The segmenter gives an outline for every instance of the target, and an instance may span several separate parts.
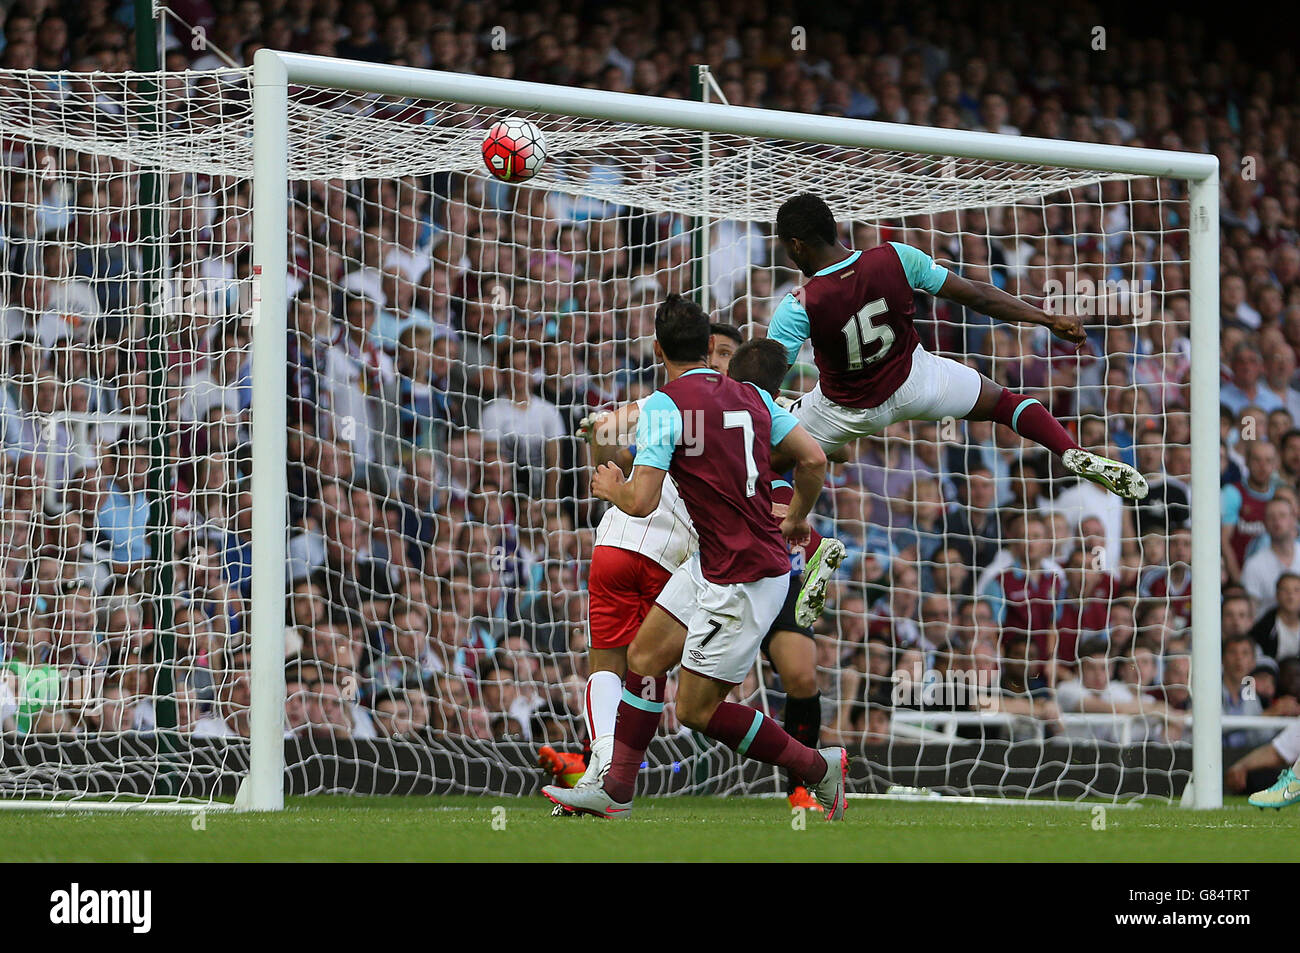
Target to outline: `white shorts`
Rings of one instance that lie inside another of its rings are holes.
[[[839,405],[827,399],[818,385],[794,403],[791,410],[799,422],[826,452],[831,452],[858,438],[876,434],[897,421],[916,420],[928,421],[966,417],[974,408],[982,389],[982,376],[975,369],[953,360],[932,354],[918,344],[912,355],[912,369],[907,379],[885,402],[873,408],[852,408]]]
[[[1293,764],[1300,759],[1300,720],[1291,724],[1272,740],[1272,744],[1275,750],[1286,764]]]
[[[790,584],[789,573],[745,583],[715,584],[703,578],[698,552],[676,570],[656,600],[656,604],[671,615],[687,629],[681,667],[697,674],[731,684],[740,684],[753,665],[761,644],[785,602]]]

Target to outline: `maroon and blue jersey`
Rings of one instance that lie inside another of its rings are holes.
[[[1232,547],[1239,566],[1243,564],[1252,545],[1265,534],[1264,517],[1267,506],[1273,497],[1282,479],[1275,473],[1268,489],[1263,495],[1251,488],[1246,480],[1224,486],[1221,492],[1221,524],[1231,527],[1229,543]]]
[[[1141,597],[1163,603],[1167,606],[1171,614],[1187,621],[1191,620],[1191,572],[1184,572],[1182,585],[1175,585],[1170,578],[1170,570],[1166,568],[1154,569],[1139,580],[1138,592]]]
[[[1031,574],[1025,572],[1018,562],[1013,561],[987,580],[980,596],[988,603],[1005,635],[1013,633],[1026,636],[1033,642],[1039,653],[1039,659],[1047,657],[1048,636],[1059,619],[1066,590],[1064,577],[1058,567],[1044,563],[1039,570]]]
[[[820,271],[776,307],[767,335],[785,346],[789,360],[794,363],[805,340],[811,340],[822,394],[829,400],[844,407],[868,408],[880,405],[896,392],[911,372],[913,350],[921,343],[914,325],[914,289],[935,295],[946,280],[949,271],[913,246],[890,242],[865,251],[852,252],[847,258]]]
[[[701,572],[706,580],[721,585],[748,582],[790,573],[790,552],[772,512],[770,448],[780,443],[797,425],[796,419],[756,386],[739,382],[706,368],[696,368],[684,374],[647,398],[637,422],[636,463],[667,471],[675,483],[699,537]]]
[[[1082,633],[1098,633],[1107,631],[1109,627],[1110,608],[1119,590],[1118,580],[1107,572],[1099,575],[1088,590],[1076,598],[1065,598],[1057,618],[1058,635],[1056,655],[1061,662],[1075,662],[1077,658],[1077,647]]]

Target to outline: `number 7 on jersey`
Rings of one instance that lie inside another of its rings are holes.
[[[723,416],[723,423],[724,429],[741,429],[742,433],[744,455],[746,463],[746,496],[751,498],[755,494],[758,475],[758,470],[753,454],[754,432],[751,414],[747,411],[724,411]]]

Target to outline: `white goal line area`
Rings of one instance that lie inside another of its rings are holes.
[[[190,802],[155,799],[136,802],[131,801],[55,800],[36,799],[26,800],[0,798],[0,811],[39,811],[43,813],[146,813],[189,814],[233,812],[238,810],[236,804],[209,800],[198,800]]]
[[[176,487],[171,561],[122,545],[95,578],[112,580],[88,598],[113,654],[103,708],[56,719],[70,737],[43,736],[45,713],[20,710],[19,745],[0,738],[0,789],[50,794],[85,783],[88,797],[231,797],[239,783],[241,808],[279,810],[286,793],[430,793],[411,781],[453,778],[457,792],[518,794],[536,784],[538,744],[576,750],[586,642],[580,612],[597,519],[572,425],[586,412],[647,394],[655,374],[643,361],[656,299],[677,290],[748,332],[762,327],[792,279],[769,231],[778,204],[796,190],[823,193],[860,248],[890,236],[973,273],[1006,275],[1007,288],[1033,301],[1076,279],[1155,282],[1146,316],[1097,312],[1098,353],[1086,360],[1053,354],[1038,338],[984,326],[979,316],[920,303],[917,318],[937,350],[1039,395],[1081,431],[1108,415],[1156,420],[1155,451],[1191,444],[1191,617],[1174,619],[1181,595],[1133,595],[1150,570],[1163,569],[1169,534],[1095,533],[1046,508],[1071,485],[1049,465],[951,421],[906,426],[864,451],[823,494],[817,525],[848,540],[851,553],[818,636],[823,723],[859,740],[879,713],[867,702],[881,613],[926,627],[945,610],[955,632],[993,553],[976,553],[965,482],[939,479],[986,450],[1015,471],[994,474],[998,539],[1030,543],[1015,521],[1042,517],[1060,562],[1103,549],[1126,589],[1098,598],[1117,619],[1159,603],[1170,640],[1167,683],[1190,690],[1197,730],[1173,744],[1126,716],[1061,716],[1064,727],[1112,726],[1137,756],[1126,761],[1070,736],[1087,773],[1058,752],[1024,760],[1053,728],[1040,719],[893,709],[885,768],[946,743],[958,753],[909,786],[1004,792],[1013,804],[1069,776],[1060,797],[1174,798],[1195,764],[1197,806],[1218,806],[1223,733],[1278,727],[1220,722],[1217,589],[1218,546],[1217,158],[1210,156],[834,119],[259,51],[252,68],[203,74],[85,74],[60,84],[41,74],[0,74],[0,129],[20,143],[0,173],[5,235],[39,235],[3,265],[0,305],[66,280],[68,301],[88,290],[60,271],[62,255],[102,299],[97,321],[29,320],[28,338],[0,352],[0,377],[38,363],[38,379],[17,394],[23,426],[46,419],[44,386],[91,394],[92,417],[65,419],[73,437],[46,442],[43,465],[0,462],[0,491],[20,494],[79,456],[102,486],[46,485],[64,527],[49,534],[27,580],[67,567],[80,521],[134,544],[141,516],[109,492],[140,455]],[[700,756],[674,736],[651,762],[649,792],[753,793],[776,783],[711,749]],[[509,187],[485,174],[479,149],[486,127],[503,114],[528,116],[546,134],[549,157],[535,178]],[[121,254],[119,272],[100,273],[99,213],[128,236],[146,208],[159,211],[158,264]],[[171,601],[173,649],[170,690],[155,667],[117,662],[131,625],[150,628]],[[535,460],[520,436],[534,421],[497,414],[523,387],[559,411],[559,436]],[[117,745],[110,721],[147,740],[174,716],[180,729],[173,767],[147,744]],[[766,664],[744,699],[776,713],[782,694]],[[105,438],[117,407],[130,405],[135,457]],[[390,613],[416,605],[428,653],[402,648],[416,624]],[[939,642],[920,667],[975,664]],[[930,549],[927,534],[971,540],[972,553]],[[1109,363],[1140,362],[1150,377],[1111,380]],[[1044,510],[1019,497],[1034,466]],[[960,562],[968,582],[935,583],[946,562]],[[365,570],[340,569],[342,546],[366,555]],[[401,715],[417,740],[386,745]],[[64,335],[86,343],[76,363],[65,357]],[[147,177],[158,177],[160,201],[143,201]],[[1185,358],[1191,378],[1158,376]],[[120,274],[136,291],[108,298]],[[39,531],[6,516],[13,536]],[[936,496],[944,515],[920,527]],[[163,404],[146,414],[135,391]]]

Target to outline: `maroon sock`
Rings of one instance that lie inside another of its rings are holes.
[[[717,708],[704,732],[708,736],[722,742],[742,755],[785,768],[808,783],[817,783],[824,778],[827,767],[825,760],[817,751],[798,742],[773,721],[754,709],[734,703],[723,702]]]
[[[1024,438],[1039,443],[1058,456],[1071,449],[1081,449],[1079,445],[1060,423],[1046,409],[1038,400],[1021,395],[1004,388],[995,406],[993,413],[993,420],[1009,427]]]
[[[623,696],[618,708],[611,763],[603,785],[605,791],[614,801],[627,802],[633,798],[636,778],[645,753],[658,727],[664,706],[666,675],[653,678],[639,675],[629,669],[625,675]]]

